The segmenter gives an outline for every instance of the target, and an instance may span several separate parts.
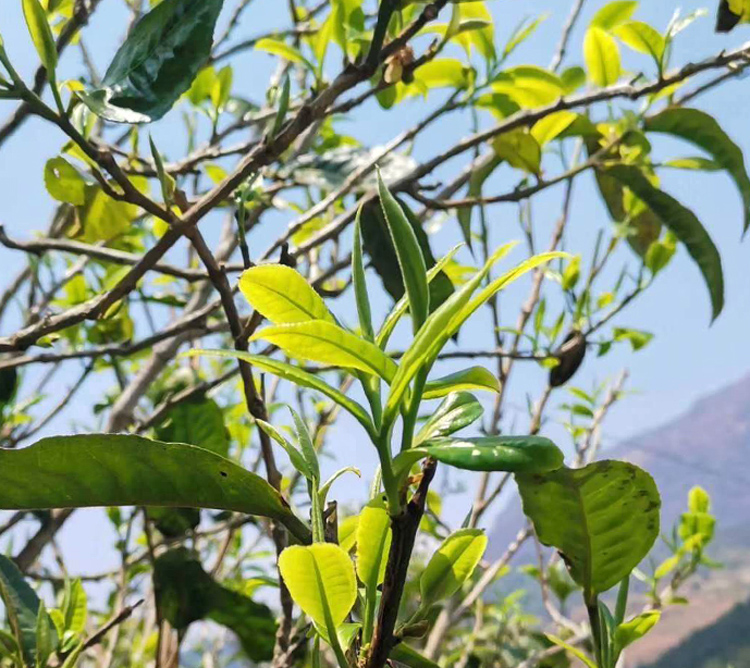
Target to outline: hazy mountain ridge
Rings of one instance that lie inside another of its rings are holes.
[[[711,494],[713,511],[717,517],[717,536],[710,555],[725,564],[725,569],[704,574],[685,591],[691,602],[690,606],[670,609],[659,628],[630,657],[631,662],[642,664],[653,660],[702,628],[715,622],[738,604],[750,599],[750,374],[739,381],[700,399],[682,415],[657,428],[648,431],[604,452],[602,456],[627,460],[649,471],[656,480],[662,496],[662,532],[667,532],[685,509],[688,491],[698,483]],[[499,517],[490,533],[490,555],[497,556],[504,550],[523,523],[519,502],[515,500]],[[535,557],[531,550],[519,556],[517,563],[527,563]],[[704,644],[710,642],[710,633],[704,632],[702,638]]]

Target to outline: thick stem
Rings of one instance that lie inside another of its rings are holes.
[[[397,642],[394,632],[415,540],[424,511],[428,489],[436,471],[436,461],[429,459],[423,464],[422,477],[418,489],[401,514],[392,518],[392,539],[387,567],[383,584],[381,600],[376,626],[371,646],[364,663],[364,668],[384,668],[390,652]]]

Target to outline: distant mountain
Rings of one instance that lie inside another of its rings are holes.
[[[724,616],[737,604],[750,600],[750,375],[733,384],[701,399],[683,415],[662,426],[631,439],[603,453],[608,457],[627,460],[649,471],[655,478],[662,496],[662,528],[667,532],[685,509],[688,491],[697,483],[709,492],[717,522],[717,533],[711,556],[722,562],[726,568],[703,575],[685,591],[692,605],[670,609],[657,629],[628,657],[632,665],[644,665],[680,643],[687,637]],[[520,504],[516,502],[500,516],[490,534],[490,555],[497,556],[504,550],[523,523]],[[533,551],[519,556],[519,564],[533,557]],[[677,662],[661,665],[683,666]],[[748,664],[734,664],[739,668]]]

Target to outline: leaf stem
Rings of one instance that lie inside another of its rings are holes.
[[[587,596],[586,607],[589,619],[591,629],[596,661],[599,668],[606,668],[603,662],[601,617],[597,597],[595,596],[590,601]]]

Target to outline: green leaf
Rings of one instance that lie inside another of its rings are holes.
[[[19,379],[17,369],[14,367],[0,370],[0,412],[7,405],[12,402],[16,394]]]
[[[487,546],[487,537],[482,530],[475,529],[462,529],[449,536],[432,556],[420,578],[421,608],[425,609],[437,602],[453,595],[471,576],[475,568],[481,559]]]
[[[713,320],[721,313],[724,302],[724,281],[720,255],[712,240],[695,214],[669,195],[653,186],[637,167],[626,165],[617,165],[604,170],[605,174],[612,177],[628,188],[651,209],[685,246],[700,268],[709,291],[712,305]]]
[[[454,330],[451,326],[456,316],[468,303],[473,293],[486,276],[492,265],[511,250],[515,244],[506,244],[498,249],[476,275],[455,292],[436,310],[427,319],[402,357],[396,373],[391,384],[391,389],[383,415],[383,422],[387,424],[395,418],[401,402],[410,382],[423,366],[430,367],[439,352],[448,340],[459,328],[460,322]]]
[[[278,264],[253,266],[242,273],[239,283],[240,291],[252,307],[274,324],[284,324],[320,320],[335,322],[322,299],[299,272],[289,267]]]
[[[288,440],[271,424],[256,418],[256,422],[261,429],[271,438],[277,442],[286,452],[294,468],[304,476],[308,480],[313,480],[315,476],[312,470],[306,460],[298,449]]]
[[[276,137],[282,128],[288,111],[290,99],[290,93],[291,87],[290,78],[287,74],[284,79],[278,101],[277,112],[275,117],[271,135],[272,137]]]
[[[15,638],[9,633],[1,628],[0,629],[0,659],[8,658],[22,664],[21,650]]]
[[[79,578],[75,580],[66,582],[62,608],[64,623],[66,631],[72,631],[75,635],[79,635],[84,632],[86,624],[88,611],[88,607],[87,595]]]
[[[387,563],[391,540],[390,517],[384,508],[370,504],[362,510],[357,527],[356,569],[360,580],[370,592],[374,593],[377,587],[383,580]]]
[[[404,285],[399,261],[383,208],[378,200],[374,199],[364,205],[361,215],[361,230],[364,250],[370,258],[372,267],[381,279],[385,289],[394,300],[399,300],[406,296],[404,312],[408,309],[408,298]],[[426,267],[435,268],[435,259],[431,250],[428,237],[419,219],[401,199],[396,202],[406,217],[417,240]],[[445,301],[453,291],[453,285],[445,272],[441,270],[436,273],[428,272],[429,295],[429,307],[432,312]]]
[[[5,556],[0,555],[0,598],[4,604],[10,629],[20,646],[24,658],[31,665],[36,657],[36,632],[40,603],[39,598],[25,580],[15,564]],[[0,507],[11,509],[1,502]],[[0,479],[4,471],[0,469]]]
[[[614,33],[621,41],[634,50],[641,53],[652,56],[657,66],[660,66],[666,45],[664,37],[650,25],[639,21],[632,21],[619,26],[614,29]]]
[[[81,98],[94,113],[110,121],[130,123],[147,123],[161,118],[188,89],[210,53],[215,25],[224,0],[163,0],[137,22],[116,54],[105,75],[101,87],[88,93],[81,94]]]
[[[408,298],[403,294],[386,318],[377,336],[376,341],[377,345],[383,350],[387,344],[390,336],[401,318],[406,312],[408,308]],[[430,268],[427,273],[427,279],[431,289],[431,306],[435,306],[433,298],[435,293],[432,289],[433,283],[439,276],[444,277],[450,282],[443,270],[456,254],[463,244],[459,244],[453,248]]]
[[[283,41],[278,39],[268,37],[259,39],[254,48],[268,53],[279,56],[292,63],[303,63],[312,71],[314,71],[314,67],[302,54],[299,50]]]
[[[37,618],[35,637],[35,656],[37,668],[41,668],[46,667],[48,659],[54,650],[57,644],[57,638],[54,627],[45,606],[44,602],[40,601]]]
[[[531,174],[539,174],[541,161],[541,146],[533,135],[525,129],[519,128],[502,134],[493,140],[492,145],[497,157],[508,162],[511,166]]]
[[[471,172],[467,193],[467,198],[477,198],[481,197],[483,188],[485,182],[502,162],[502,159],[495,156],[491,155],[488,159]],[[470,249],[472,248],[471,224],[472,218],[473,206],[465,206],[458,209],[456,213],[461,229],[462,235],[465,242]]]
[[[209,619],[232,630],[237,635],[246,654],[254,662],[268,661],[272,658],[276,629],[274,617],[269,608],[236,591],[223,586],[217,582],[206,572],[198,559],[183,546],[162,553],[156,560],[154,566],[154,589],[160,613],[179,631],[184,632],[191,623],[204,619]]]
[[[328,628],[330,620],[334,628],[342,624],[351,610],[356,600],[356,581],[353,563],[346,552],[339,546],[327,543],[317,543],[309,546],[292,546],[283,551],[279,559],[279,570],[294,600],[304,613],[319,626]]]
[[[546,473],[516,475],[525,513],[532,521],[540,541],[560,551],[574,580],[584,588],[586,602],[592,602],[596,596],[617,584],[634,569],[647,554],[659,533],[659,510],[661,503],[655,483],[648,473],[629,463],[617,461],[599,461],[580,469],[563,468]]]
[[[356,418],[369,434],[375,433],[370,417],[362,406],[316,376],[290,364],[267,357],[243,352],[226,350],[192,350],[185,354],[189,356],[199,356],[203,355],[239,359],[246,361],[259,369],[273,374],[280,378],[287,380],[300,386],[315,390],[326,396],[346,410]]]
[[[614,635],[614,641],[616,649],[616,657],[624,649],[650,632],[659,621],[661,616],[661,611],[657,610],[651,610],[638,615],[629,620],[618,625],[615,630]]]
[[[551,104],[560,98],[564,92],[563,84],[559,77],[554,73],[536,66],[526,65],[512,68],[498,74],[491,85],[493,91],[506,96],[523,108],[537,108]]]
[[[721,170],[722,168],[719,164],[712,160],[698,156],[677,158],[662,161],[661,166],[676,169],[700,171],[707,171],[712,172]]]
[[[176,185],[174,177],[166,172],[161,155],[156,146],[150,134],[149,137],[149,143],[152,156],[156,169],[158,179],[160,184],[164,203],[169,205],[172,201]]]
[[[379,376],[387,382],[391,381],[396,371],[396,364],[389,358],[374,344],[358,337],[335,324],[320,320],[266,327],[251,337],[251,341],[262,339],[276,345],[292,357],[345,368],[355,369]]]
[[[584,58],[590,78],[597,86],[604,87],[612,85],[619,79],[621,72],[620,54],[617,44],[613,38],[602,29],[596,26],[592,26],[587,30],[584,40]]]
[[[320,481],[320,472],[317,452],[313,443],[312,438],[306,425],[297,412],[290,406],[289,409],[293,419],[301,452],[304,459],[312,474],[314,480]]]
[[[404,212],[386,186],[378,171],[378,191],[381,204],[395,250],[409,303],[415,331],[422,325],[429,312],[429,296],[425,262],[414,231]]]
[[[156,439],[163,442],[189,444],[209,450],[223,457],[228,455],[230,440],[221,409],[215,401],[206,397],[196,397],[175,405],[168,412],[164,420],[155,430]]]
[[[351,466],[347,466],[339,469],[332,474],[320,487],[319,494],[321,502],[321,506],[325,504],[328,494],[333,483],[347,473],[352,473],[361,479],[361,471],[355,467]]]
[[[0,507],[7,509],[38,509],[109,506],[153,506],[206,508],[228,510],[277,519],[300,541],[309,540],[309,530],[291,511],[279,494],[263,479],[228,460],[207,450],[192,445],[163,443],[132,435],[89,434],[46,438],[29,447],[17,450],[0,450]]]
[[[47,161],[44,171],[44,183],[49,194],[56,200],[80,206],[84,205],[86,198],[86,182],[78,170],[63,158],[58,156]]]
[[[635,11],[638,5],[637,0],[616,0],[607,4],[597,11],[591,21],[590,25],[595,26],[604,30],[611,30],[616,27],[629,20]]]
[[[428,659],[418,652],[403,642],[401,642],[392,649],[389,657],[397,662],[411,668],[439,668],[438,664]]]
[[[417,445],[430,439],[449,435],[471,424],[481,417],[483,413],[483,407],[472,394],[465,392],[455,392],[448,395],[435,412],[425,423],[414,439],[414,444]]]
[[[646,119],[645,129],[650,132],[664,133],[679,137],[694,144],[708,153],[715,163],[727,171],[736,184],[742,197],[744,212],[744,231],[750,227],[750,179],[747,172],[742,151],[731,139],[712,116],[696,109],[680,108],[669,108],[654,116]]]
[[[360,327],[366,339],[370,341],[374,340],[371,311],[366,282],[362,251],[361,230],[361,223],[362,207],[359,208],[355,222],[352,255],[352,279]]]
[[[553,644],[563,648],[581,661],[588,668],[599,668],[596,663],[581,650],[553,635],[545,633],[545,637]]]
[[[425,442],[419,447],[404,451],[394,459],[394,470],[398,476],[406,473],[415,462],[424,457],[429,456],[440,462],[460,469],[476,471],[539,472],[554,471],[562,466],[564,455],[551,440],[537,436],[487,436],[474,438],[437,438]]]
[[[500,392],[500,384],[496,376],[483,366],[474,366],[427,382],[423,395],[424,400],[440,398],[452,392],[463,390],[484,390],[494,392]]]
[[[54,85],[57,62],[57,48],[47,19],[46,12],[38,0],[22,0],[23,12],[28,30],[41,61]]]
[[[539,121],[531,128],[531,134],[542,147],[556,138],[566,130],[578,118],[578,114],[570,111],[561,111],[550,114]]]

